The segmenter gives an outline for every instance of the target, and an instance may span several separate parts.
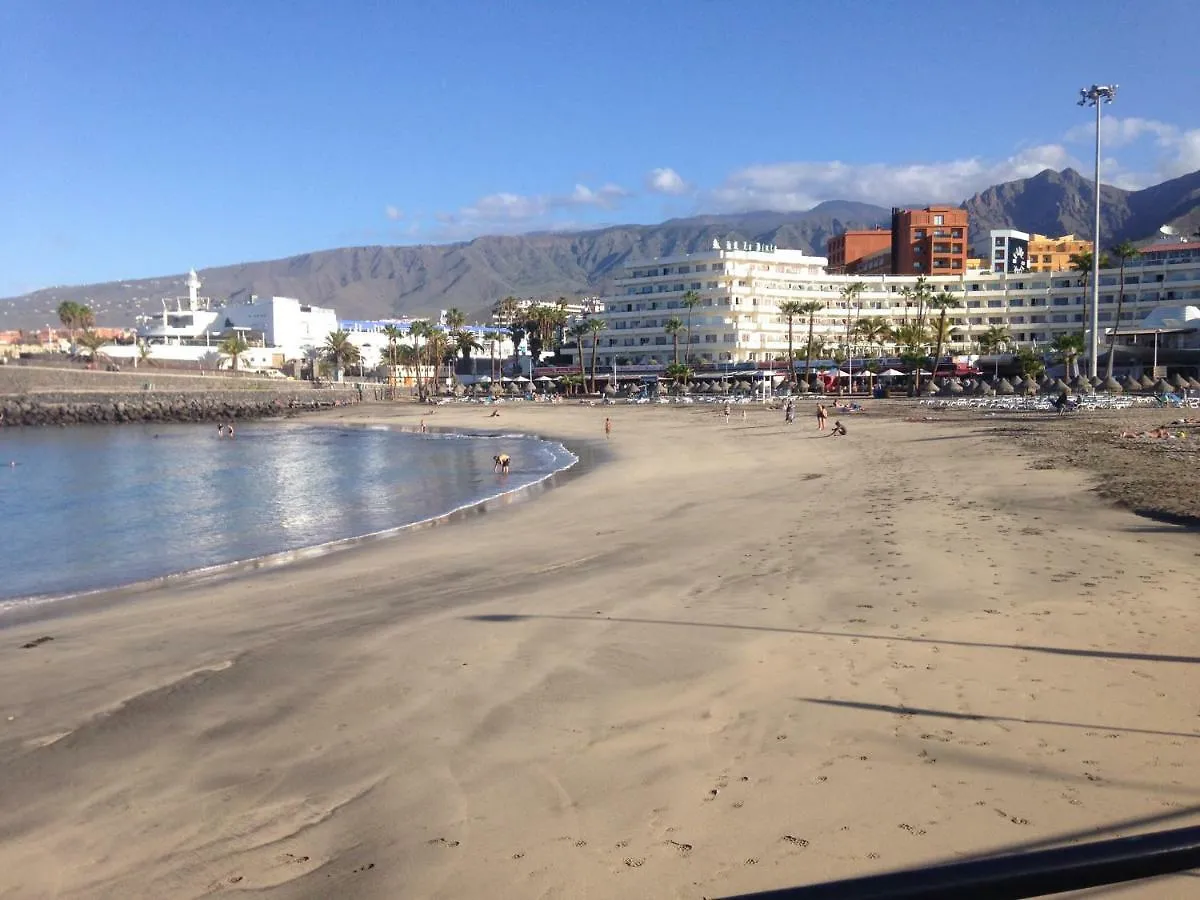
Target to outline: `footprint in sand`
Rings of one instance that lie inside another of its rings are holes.
[[[43,644],[54,640],[53,636],[41,636],[20,646],[23,649],[33,649]]]
[[[792,835],[784,835],[781,839],[789,843],[802,848],[809,846],[809,841],[805,839],[796,837]]]
[[[681,856],[686,856],[690,854],[694,846],[688,843],[677,842],[673,840],[668,840],[666,843],[674,847],[678,851]]]
[[[443,837],[439,837],[426,841],[427,845],[440,845],[453,848],[460,846],[460,842],[457,840],[448,840]]]
[[[359,867],[352,870],[352,874],[359,874],[371,870],[375,868],[375,863],[371,862]]]
[[[628,857],[624,859],[624,864],[629,867],[634,868],[640,867],[645,864],[645,859],[640,857]]]

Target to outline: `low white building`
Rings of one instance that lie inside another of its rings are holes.
[[[328,336],[340,328],[335,310],[304,303],[294,298],[272,296],[265,298],[254,297],[250,303],[225,307],[219,310],[218,330],[247,329],[261,334],[267,346],[279,350],[286,359],[305,358],[312,349],[322,346]]]

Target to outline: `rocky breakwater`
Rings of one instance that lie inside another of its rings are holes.
[[[286,415],[341,405],[349,401],[345,393],[335,395],[322,392],[259,392],[237,391],[225,393],[109,393],[57,394],[43,393],[0,398],[0,426],[39,426],[152,422],[188,422],[242,420]]]

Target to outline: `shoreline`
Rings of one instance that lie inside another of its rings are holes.
[[[9,628],[60,619],[89,609],[102,609],[154,590],[201,583],[212,583],[261,571],[318,559],[331,554],[345,552],[370,543],[395,539],[417,531],[459,523],[471,517],[498,512],[501,507],[532,501],[543,492],[562,486],[585,474],[601,462],[597,447],[588,447],[585,455],[558,439],[536,434],[427,428],[426,432],[471,438],[495,439],[509,436],[533,438],[560,448],[572,458],[566,465],[530,483],[463,504],[445,512],[416,521],[372,532],[335,539],[307,546],[160,575],[125,584],[75,591],[63,594],[0,598],[0,634]],[[290,417],[287,424],[327,427],[381,428],[373,423],[330,425],[325,417],[310,414]],[[419,433],[415,429],[386,426],[385,430]],[[200,424],[183,422],[163,424]]]
[[[582,459],[586,442],[605,463],[529,504],[321,557],[229,578],[147,590],[135,600],[5,631],[0,653],[0,893],[67,898],[196,897],[249,889],[280,900],[559,896],[729,896],[1012,849],[1196,823],[1200,776],[1191,760],[1200,741],[1192,699],[1200,693],[1200,580],[1195,533],[1147,523],[1095,494],[1090,471],[1041,468],[1038,454],[1017,445],[1006,454],[983,422],[917,423],[871,413],[851,420],[847,438],[819,438],[810,420],[786,427],[781,414],[756,408],[726,424],[716,408],[512,408],[498,422],[471,408],[424,411],[429,428],[553,434]],[[337,424],[416,425],[422,409],[347,410]],[[1132,896],[1175,896],[1188,886],[1175,877],[1134,886]],[[1044,437],[1079,444],[1067,427]]]

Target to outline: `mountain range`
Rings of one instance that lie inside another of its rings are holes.
[[[826,239],[842,230],[890,225],[890,209],[858,202],[828,201],[802,213],[765,211],[680,218],[653,225],[621,225],[576,232],[541,232],[512,236],[488,236],[446,245],[348,247],[200,270],[204,295],[233,302],[245,301],[251,294],[288,296],[336,309],[341,319],[429,315],[449,306],[480,314],[496,300],[507,295],[545,297],[605,294],[626,261],[702,250],[716,238],[768,243],[824,256]],[[971,215],[971,240],[978,254],[985,255],[989,229],[1007,227],[1053,235],[1069,233],[1091,238],[1093,183],[1070,168],[993,186],[962,202]],[[160,298],[186,294],[183,274],[171,276],[40,290],[0,302],[0,328],[34,328],[54,320],[54,309],[66,298],[91,305],[101,326],[130,325],[138,313],[161,310]],[[1136,192],[1102,184],[1102,232],[1106,244],[1128,239],[1137,242],[1155,238],[1161,225],[1173,225],[1183,235],[1200,228],[1200,175],[1198,171]]]

